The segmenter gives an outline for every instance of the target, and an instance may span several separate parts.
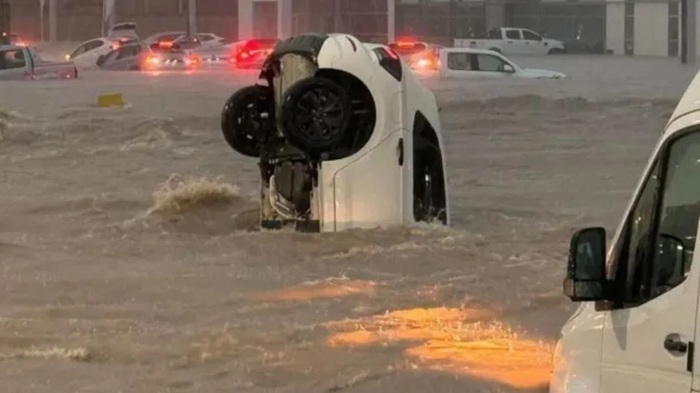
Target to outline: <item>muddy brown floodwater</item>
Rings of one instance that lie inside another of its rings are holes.
[[[82,80],[70,82],[6,83],[0,105],[0,392],[426,392],[505,392],[546,390],[552,351],[560,327],[575,307],[560,292],[569,235],[581,225],[615,226],[655,142],[692,70],[677,71],[665,98],[654,83],[633,89],[628,84],[651,77],[659,65],[651,60],[600,58],[599,75],[591,70],[592,58],[558,57],[547,68],[565,71],[572,81],[453,84],[428,79],[441,103],[454,227],[446,228],[424,225],[329,234],[251,231],[256,221],[256,161],[236,156],[225,144],[218,128],[220,106],[233,89],[254,79],[252,75],[234,76],[213,72],[193,76],[87,73]],[[130,105],[120,109],[99,109],[92,106],[97,93],[121,91]],[[625,60],[627,65],[611,76],[602,71]]]

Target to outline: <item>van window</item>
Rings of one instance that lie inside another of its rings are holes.
[[[623,306],[632,306],[641,304],[656,297],[681,284],[685,279],[690,268],[695,246],[696,234],[700,217],[700,184],[697,180],[700,176],[700,131],[684,135],[672,142],[661,152],[660,157],[653,166],[637,199],[618,241],[613,250],[609,268]],[[681,244],[684,251],[678,250],[676,246],[669,248],[668,239],[673,239]]]
[[[0,69],[13,69],[22,68],[26,67],[26,61],[23,50],[7,50],[0,52]]]

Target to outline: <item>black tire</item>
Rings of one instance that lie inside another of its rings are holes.
[[[425,151],[421,155],[421,159],[417,162],[418,166],[414,167],[414,181],[420,191],[414,200],[414,212],[417,212],[416,217],[417,221],[421,221],[429,223],[439,222],[444,225],[448,223],[445,209],[446,205],[445,181],[439,147],[427,142]]]
[[[562,49],[558,48],[553,48],[549,50],[548,54],[553,55],[559,54],[563,54],[565,52]]]
[[[253,85],[238,90],[227,100],[222,112],[221,126],[224,137],[233,150],[243,155],[251,157],[259,157],[263,145],[274,131],[274,93],[271,87],[260,85]]]
[[[348,94],[343,87],[329,79],[321,77],[313,77],[299,81],[291,86],[285,93],[282,99],[281,125],[283,133],[293,145],[311,154],[319,154],[331,151],[345,139],[352,119],[352,104]]]

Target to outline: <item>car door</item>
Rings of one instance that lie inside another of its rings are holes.
[[[596,305],[600,309],[608,310],[604,313],[603,346],[601,360],[601,392],[608,393],[628,392],[651,393],[688,393],[698,379],[694,357],[697,324],[698,288],[700,263],[694,253],[700,212],[700,170],[700,128],[694,126],[662,146],[633,205],[616,243],[610,253],[609,274],[619,299],[613,303]]]
[[[508,70],[509,64],[500,57],[498,56],[486,53],[477,53],[471,54],[472,58],[472,65],[474,69],[478,74],[477,76],[487,78],[505,78],[510,77],[514,74]]]
[[[105,41],[101,39],[98,39],[87,42],[85,45],[84,52],[76,56],[74,60],[75,63],[82,68],[92,68],[97,66],[96,64],[99,57],[104,54],[108,53],[110,49]]]
[[[441,49],[439,53],[439,69],[441,77],[449,78],[452,77],[459,77],[464,78],[473,76],[472,64],[472,60],[469,53],[463,50],[457,49]]]
[[[26,59],[24,51],[20,49],[8,49],[0,51],[0,80],[14,80],[25,79],[31,59]]]
[[[524,42],[522,38],[520,29],[504,29],[504,37],[503,52],[507,54],[523,54],[527,53]]]
[[[136,69],[138,64],[137,59],[143,48],[141,45],[130,45],[123,48],[116,57],[115,62],[114,69],[123,70],[132,70]]]
[[[538,55],[547,54],[549,49],[547,48],[547,44],[540,35],[530,30],[522,29],[522,34],[525,51],[529,54]]]

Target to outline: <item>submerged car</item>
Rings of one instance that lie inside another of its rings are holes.
[[[147,51],[141,51],[138,57],[139,70],[148,71],[173,70],[193,70],[198,68],[202,65],[202,60],[193,50],[181,48],[181,44],[174,43],[167,41],[163,41],[150,45]]]
[[[129,71],[140,70],[142,65],[145,61],[145,56],[148,56],[151,52],[149,48],[145,43],[139,42],[135,42],[115,48],[107,54],[99,57],[96,64],[99,68],[104,70],[121,71]]]
[[[418,70],[437,70],[439,66],[439,51],[444,47],[441,45],[418,41],[409,37],[402,37],[391,43],[388,46],[404,59],[404,60],[411,69]]]
[[[500,53],[495,51],[481,49],[463,48],[445,48],[440,50],[440,62],[439,71],[441,76],[447,78],[511,78],[542,79],[561,79],[567,76],[562,73],[548,70],[524,68],[519,65]]]
[[[260,75],[261,83],[240,89],[227,100],[222,113],[222,132],[228,144],[241,155],[258,158],[261,178],[261,228],[278,228],[293,226],[297,231],[332,232],[350,229],[409,224],[420,221],[450,225],[443,141],[435,96],[431,91],[422,86],[393,50],[384,45],[362,43],[355,36],[343,34],[306,34],[289,38],[279,43],[264,63]]]
[[[275,38],[254,38],[236,44],[232,54],[228,58],[231,65],[236,68],[241,69],[259,69],[273,51],[275,47],[280,41]]]
[[[109,32],[108,37],[102,37],[89,40],[81,44],[71,53],[65,56],[66,61],[72,61],[79,69],[89,69],[98,67],[97,62],[100,58],[123,45],[140,41],[136,32],[136,25],[133,23],[122,23],[114,26]]]
[[[49,62],[42,59],[34,48],[30,48],[25,46],[11,45],[0,45],[0,80],[29,80],[52,79],[74,79],[78,78],[78,70],[72,62]]]

